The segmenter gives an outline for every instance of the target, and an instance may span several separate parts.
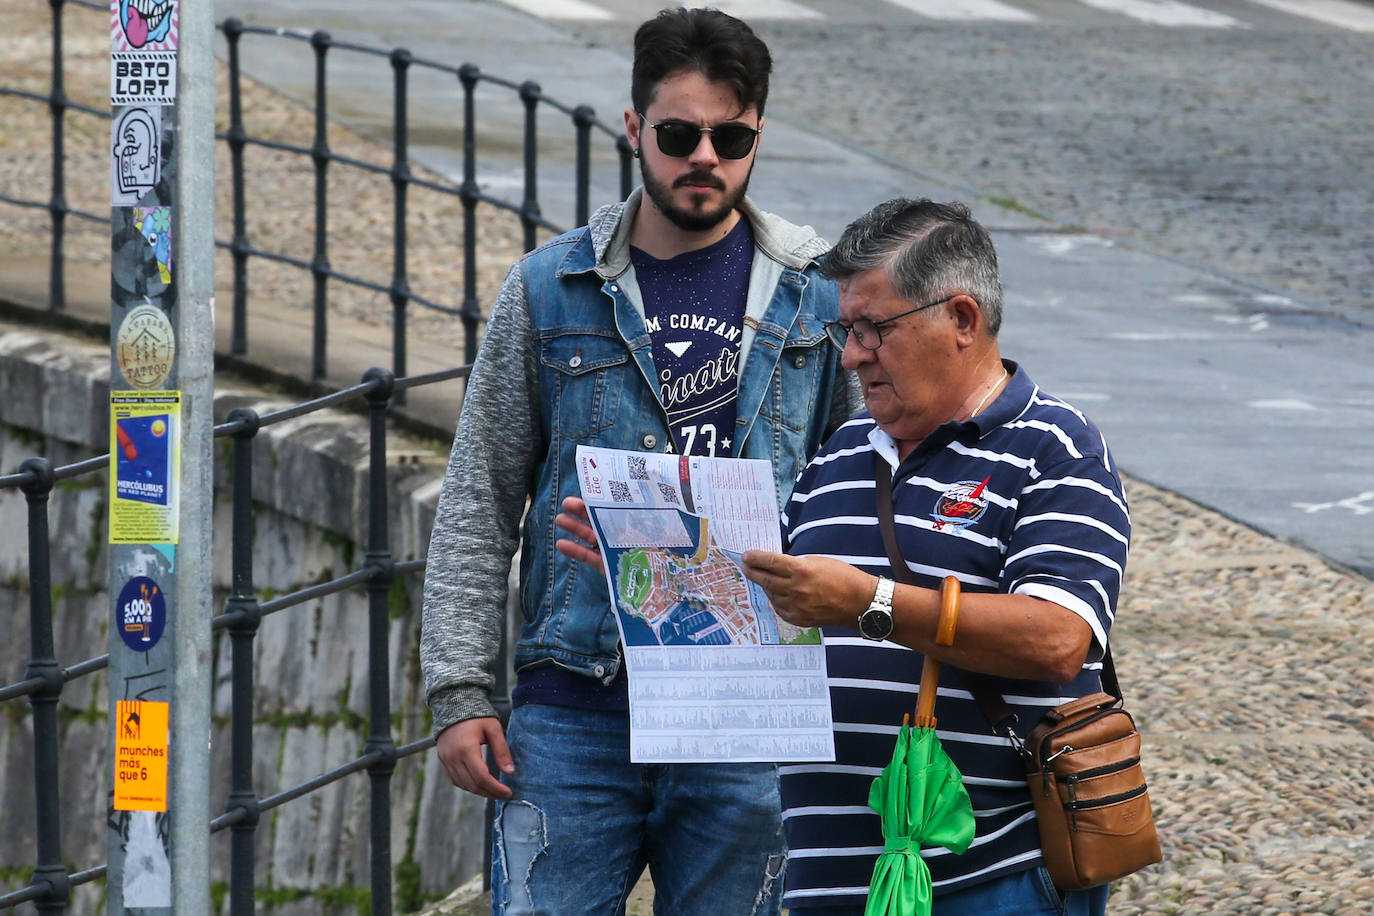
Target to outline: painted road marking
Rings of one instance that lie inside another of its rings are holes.
[[[1261,313],[1247,316],[1225,315],[1212,315],[1214,321],[1235,326],[1245,326],[1249,331],[1258,332],[1266,329],[1270,326],[1266,315]]]
[[[1244,23],[1229,16],[1173,0],[1079,0],[1079,2],[1098,9],[1123,15],[1154,25],[1169,27],[1200,27],[1221,28],[1246,27]]]
[[[1366,4],[1350,2],[1346,0],[1248,0],[1250,2],[1265,6],[1294,16],[1308,18],[1338,27],[1364,32],[1374,32],[1374,7]]]
[[[505,0],[506,4],[538,17],[552,19],[585,20],[609,20],[615,18],[611,12],[582,0]]]
[[[891,4],[932,19],[964,21],[979,20],[995,20],[1011,22],[1029,22],[1037,20],[1035,16],[1021,9],[993,0],[885,0]]]
[[[1299,399],[1291,398],[1281,398],[1277,399],[1265,399],[1248,402],[1249,407],[1261,409],[1292,410],[1303,410],[1310,411],[1318,409],[1312,404]]]
[[[721,0],[712,6],[747,22],[753,20],[800,20],[825,18],[824,14],[790,0]]]
[[[1070,0],[1073,2],[1161,27],[1248,28],[1249,24],[1234,17],[1177,0]],[[993,21],[1028,23],[1040,21],[1035,14],[1002,0],[880,0],[885,3],[931,19],[951,21]],[[1374,32],[1374,7],[1349,0],[1248,0],[1254,3],[1294,16],[1314,20],[1331,26],[1363,32]],[[792,0],[722,0],[714,6],[746,20],[819,20],[827,17],[824,13]],[[621,18],[613,11],[585,0],[505,0],[509,5],[541,18],[556,20],[604,21]]]
[[[1300,509],[1309,514],[1334,509],[1345,509],[1356,515],[1362,515],[1374,513],[1374,491],[1366,491],[1358,495],[1335,501],[1316,503],[1296,502],[1292,504],[1295,508]]]
[[[1136,342],[1189,341],[1203,341],[1217,339],[1217,335],[1205,332],[1158,331],[1160,332],[1140,331],[1136,332],[1124,331],[1111,333],[1105,336],[1111,339]]]

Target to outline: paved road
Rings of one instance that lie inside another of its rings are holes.
[[[752,16],[779,60],[754,195],[769,208],[811,222],[832,238],[852,215],[896,193],[968,199],[996,234],[1009,293],[1004,351],[1023,362],[1046,388],[1077,403],[1103,426],[1123,469],[1274,534],[1374,575],[1374,487],[1366,457],[1374,451],[1374,381],[1368,369],[1374,325],[1374,184],[1364,180],[1374,147],[1374,5],[1334,0],[1216,0],[1184,4],[1159,0],[964,0],[936,5],[957,20],[920,15],[921,0],[789,3],[766,0],[779,18]],[[650,5],[608,0],[602,18],[538,18],[503,5],[462,0],[412,0],[402,5],[301,3],[288,8],[263,0],[219,0],[217,13],[390,45],[454,63],[470,60],[511,79],[533,78],[565,102],[593,104],[606,120],[615,122],[627,96],[629,34]],[[382,130],[387,122],[386,72],[331,57],[335,112],[366,130]],[[456,97],[451,83],[416,81],[420,97],[411,118],[425,140],[417,155],[442,168],[457,169]],[[483,90],[482,124],[492,146],[481,176],[491,189],[517,197],[512,151],[518,147],[519,108]],[[245,58],[245,70],[306,98],[311,74],[268,50]],[[566,224],[572,209],[545,177],[546,213]],[[553,161],[567,154],[562,135],[550,126],[543,152]],[[1179,26],[1141,19],[1151,13],[1212,20]],[[616,195],[609,173],[597,193],[605,200]]]

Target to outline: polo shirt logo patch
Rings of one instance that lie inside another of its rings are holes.
[[[935,521],[934,530],[942,530],[947,524],[957,529],[970,526],[985,514],[988,504],[984,492],[990,479],[990,475],[981,481],[961,481],[949,486],[937,500],[931,516]]]

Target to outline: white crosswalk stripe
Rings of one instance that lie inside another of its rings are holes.
[[[1333,26],[1363,32],[1374,32],[1374,6],[1342,0],[1248,0],[1255,3],[1295,16],[1308,18]]]
[[[994,0],[885,0],[891,4],[930,18],[957,21],[985,20],[1019,22],[1035,21],[1036,17],[1023,9]]]
[[[1253,27],[1231,3],[1226,14],[1185,0],[970,0],[714,0],[709,4],[746,20],[802,21],[837,20],[878,15],[886,21],[899,10],[921,19],[955,22],[1049,23],[1071,21],[1088,10],[1154,26],[1223,29]],[[1374,4],[1345,0],[1241,0],[1246,3],[1329,26],[1363,32],[1374,32]],[[640,0],[503,0],[511,6],[548,20],[639,21],[649,8]],[[1273,15],[1254,10],[1260,18]]]
[[[615,18],[613,14],[604,8],[579,0],[503,0],[507,4],[523,11],[542,18],[566,20],[609,20]]]
[[[1169,27],[1193,27],[1230,28],[1245,25],[1232,17],[1175,0],[1079,0],[1079,2],[1098,9],[1123,15],[1150,24]]]
[[[721,0],[710,5],[746,21],[759,20],[800,20],[825,18],[823,14],[809,7],[787,0]]]

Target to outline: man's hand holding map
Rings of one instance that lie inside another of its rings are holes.
[[[775,617],[763,591],[743,576],[739,554],[752,547],[780,551],[780,529],[771,469],[766,461],[696,457],[581,447],[577,451],[577,474],[601,557],[625,652],[629,681],[631,716],[631,759],[640,762],[833,760],[833,743],[823,648],[819,630],[798,628]]]

